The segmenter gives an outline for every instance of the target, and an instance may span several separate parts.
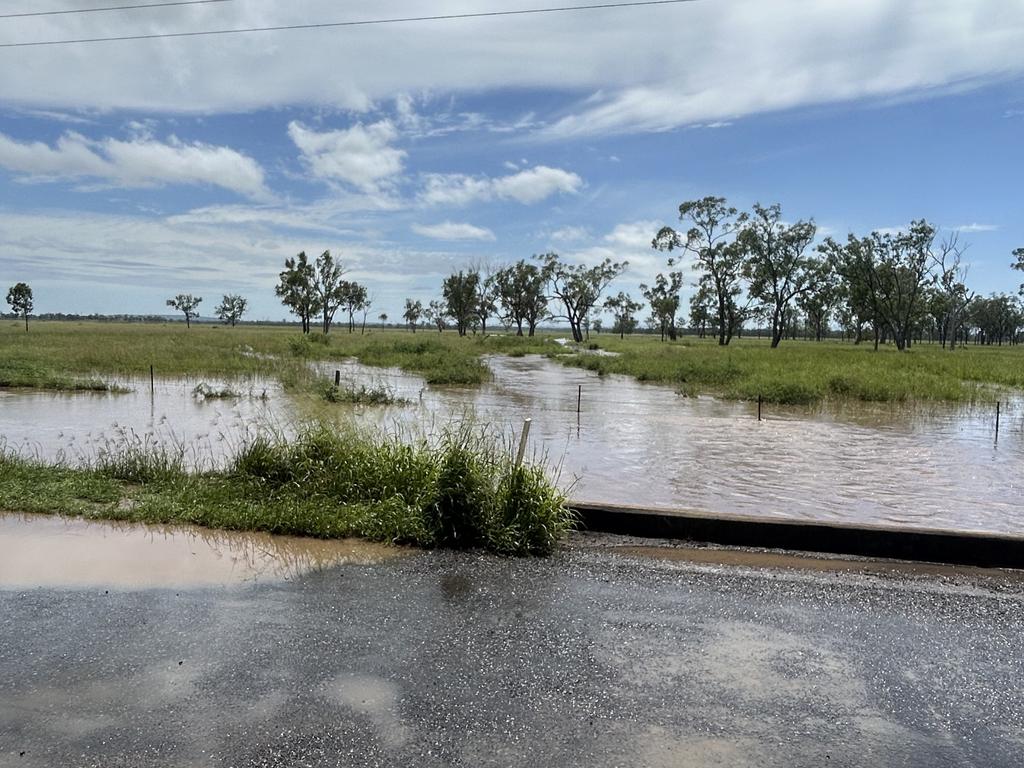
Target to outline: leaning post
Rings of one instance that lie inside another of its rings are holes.
[[[516,460],[515,464],[517,468],[521,466],[526,447],[532,419],[527,417],[524,421],[523,427],[520,438]]]

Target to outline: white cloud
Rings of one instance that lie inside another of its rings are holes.
[[[651,243],[655,235],[661,227],[660,222],[649,220],[623,223],[616,226],[611,232],[604,236],[604,241],[622,248],[636,250],[648,251],[652,249]]]
[[[420,198],[424,203],[432,205],[463,205],[474,201],[503,200],[513,200],[523,204],[532,204],[558,193],[574,193],[583,187],[583,181],[577,174],[560,169],[540,165],[501,177],[473,176],[462,174],[428,174]]]
[[[230,148],[197,142],[189,144],[172,137],[166,143],[147,137],[140,137],[125,141],[109,138],[94,141],[76,132],[67,132],[60,137],[54,146],[41,142],[20,142],[4,134],[0,134],[0,167],[23,175],[21,180],[32,181],[93,178],[122,187],[142,187],[169,184],[206,184],[221,187],[255,199],[265,199],[271,196],[265,185],[263,169],[255,160]]]
[[[993,232],[999,230],[999,225],[993,224],[972,223],[962,225],[952,228],[954,231],[964,233]]]
[[[491,241],[495,240],[495,235],[491,230],[466,223],[455,223],[448,221],[433,225],[423,225],[415,224],[410,228],[417,234],[434,239],[445,240],[468,240]]]
[[[330,181],[342,181],[368,193],[373,193],[386,186],[402,173],[406,152],[391,146],[399,134],[391,121],[383,120],[369,125],[357,124],[348,129],[320,132],[310,129],[295,121],[288,125],[289,136],[301,152],[304,161],[315,176]]]
[[[353,278],[367,283],[377,311],[398,311],[407,296],[426,300],[435,296],[442,277],[465,263],[465,253],[413,248],[340,237],[311,239],[309,233],[275,231],[274,226],[236,226],[232,223],[197,222],[178,217],[129,216],[71,212],[11,213],[0,211],[0,251],[4,273],[33,284],[38,311],[165,313],[164,299],[185,290],[204,296],[203,314],[208,314],[222,293],[239,292],[250,298],[251,318],[283,318],[287,313],[273,293],[285,258],[304,250],[316,253],[328,246]]]
[[[126,110],[203,114],[313,104],[361,111],[408,93],[449,94],[539,88],[579,98],[550,132],[555,136],[666,129],[692,123],[712,124],[763,111],[851,99],[888,97],[956,86],[971,87],[1019,77],[1024,70],[1024,6],[1004,0],[775,0],[719,0],[660,7],[371,27],[229,35],[210,45],[208,37],[110,44],[17,49],[17,66],[0,66],[0,102],[16,108]],[[423,4],[412,0],[392,0],[384,13],[378,0],[353,0],[341,6],[327,0],[298,3],[222,3],[190,9],[186,21],[180,14],[146,16],[145,32],[295,24],[317,20],[354,19],[420,14]],[[53,16],[22,21],[11,39],[38,40],[138,33],[139,18],[129,14],[100,14],[90,17]],[[465,10],[464,0],[436,0],[430,11],[440,14]],[[530,130],[535,118],[527,114],[513,130]]]
[[[590,237],[589,231],[585,227],[571,226],[566,226],[552,232],[550,236],[552,241],[563,242],[571,242],[585,240]]]

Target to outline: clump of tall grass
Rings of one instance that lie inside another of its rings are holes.
[[[343,387],[335,384],[326,384],[322,390],[322,396],[325,401],[332,403],[342,403],[360,405],[385,405],[408,404],[408,399],[397,396],[392,389],[382,386],[371,386],[361,385],[357,388],[353,385]]]
[[[480,547],[499,553],[520,555],[549,553],[573,522],[563,494],[539,465],[516,466],[510,452],[495,442],[464,428],[446,434],[436,445],[404,443],[394,436],[374,437],[352,431],[336,431],[323,426],[308,427],[294,442],[255,439],[238,452],[231,469],[235,476],[259,488],[264,497],[275,503],[301,495],[322,509],[336,510],[337,528],[369,537],[432,547]]]

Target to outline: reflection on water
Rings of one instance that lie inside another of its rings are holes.
[[[369,564],[399,555],[401,549],[354,540],[323,540],[245,532],[218,531],[190,526],[159,526],[91,521],[53,516],[0,514],[0,588],[113,586],[134,589],[185,586],[216,586],[268,580],[287,580],[316,569],[347,563]]]
[[[572,496],[580,500],[810,519],[841,520],[1011,532],[1021,529],[1024,494],[1020,471],[1024,452],[1024,401],[1004,403],[998,444],[994,438],[994,406],[955,407],[850,403],[822,408],[785,408],[765,405],[765,420],[758,423],[756,404],[728,402],[708,397],[684,398],[665,386],[643,384],[624,376],[603,377],[534,356],[515,358],[489,357],[495,380],[478,388],[432,388],[419,377],[394,369],[369,368],[354,362],[317,364],[326,379],[339,369],[343,383],[385,386],[412,406],[336,408],[363,424],[431,434],[453,422],[469,417],[510,438],[529,416],[534,450],[561,465],[563,483],[572,483]],[[42,393],[8,393],[0,399],[0,431],[14,447],[23,440],[46,458],[71,444],[79,448],[109,432],[114,422],[142,430],[172,423],[177,438],[218,458],[255,424],[287,424],[293,416],[276,386],[268,400],[248,396],[234,401],[196,402],[190,395],[193,383],[160,382],[152,406],[147,388],[129,396],[57,395]],[[582,385],[579,415],[576,399]]]
[[[385,425],[429,421],[440,425],[464,413],[511,436],[529,416],[535,446],[561,465],[563,481],[574,481],[572,496],[581,500],[769,516],[840,520],[1010,532],[1024,529],[1024,485],[1020,472],[1024,451],[1024,401],[1003,402],[999,443],[995,442],[994,405],[964,406],[848,403],[838,406],[803,408],[764,406],[764,420],[758,423],[756,403],[728,402],[709,397],[683,398],[668,387],[644,384],[623,376],[601,376],[536,357],[490,357],[495,382],[478,389],[424,389],[422,379],[394,370],[380,372],[398,394],[416,400],[423,389],[420,408],[360,410],[360,420]],[[342,374],[358,375],[358,366],[349,366]],[[580,414],[576,406],[581,385]]]
[[[32,390],[0,390],[0,446],[25,456],[82,463],[113,447],[156,446],[174,450],[181,449],[190,464],[200,467],[215,466],[232,453],[237,445],[261,430],[277,428],[283,395],[277,381],[255,378],[229,380],[203,377],[195,378],[156,379],[151,392],[149,378],[117,380],[132,391],[125,393],[66,393]],[[227,387],[239,396],[207,399],[192,392],[200,383],[215,391]]]

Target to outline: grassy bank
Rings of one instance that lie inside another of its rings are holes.
[[[756,400],[760,394],[766,401],[787,404],[810,404],[829,400],[966,402],[998,399],[1001,395],[994,387],[1024,388],[1024,348],[967,347],[950,352],[935,345],[919,345],[904,354],[887,347],[874,352],[870,346],[830,342],[789,341],[773,351],[765,341],[741,340],[723,348],[709,340],[686,339],[663,343],[651,337],[620,338],[604,335],[595,338],[602,348],[619,353],[617,357],[586,355],[559,358],[562,363],[579,366],[602,374],[615,373],[672,386],[685,394],[712,393],[726,398]]]
[[[491,352],[543,351],[543,342],[511,337],[459,337],[453,332],[438,333],[425,331],[379,330],[349,334],[345,328],[334,328],[326,338],[316,333],[304,338],[294,327],[244,326],[233,328],[202,324],[188,329],[181,323],[151,324],[80,322],[37,322],[27,334],[22,327],[9,323],[0,324],[0,386],[32,387],[54,389],[103,389],[105,377],[148,377],[151,365],[158,376],[278,376],[305,360],[338,360],[353,356],[370,366],[395,367],[421,375],[432,385],[478,385],[491,375],[479,356]]]
[[[227,470],[195,474],[187,472],[180,455],[148,449],[116,448],[98,457],[88,469],[46,464],[10,455],[0,456],[0,510],[73,515],[140,522],[187,523],[210,527],[330,538],[351,536],[428,547],[479,547],[501,554],[528,555],[549,553],[573,522],[564,498],[540,465],[516,466],[506,450],[468,431],[449,434],[436,445],[406,444],[396,438],[310,426],[294,441],[256,439],[239,450]]]

